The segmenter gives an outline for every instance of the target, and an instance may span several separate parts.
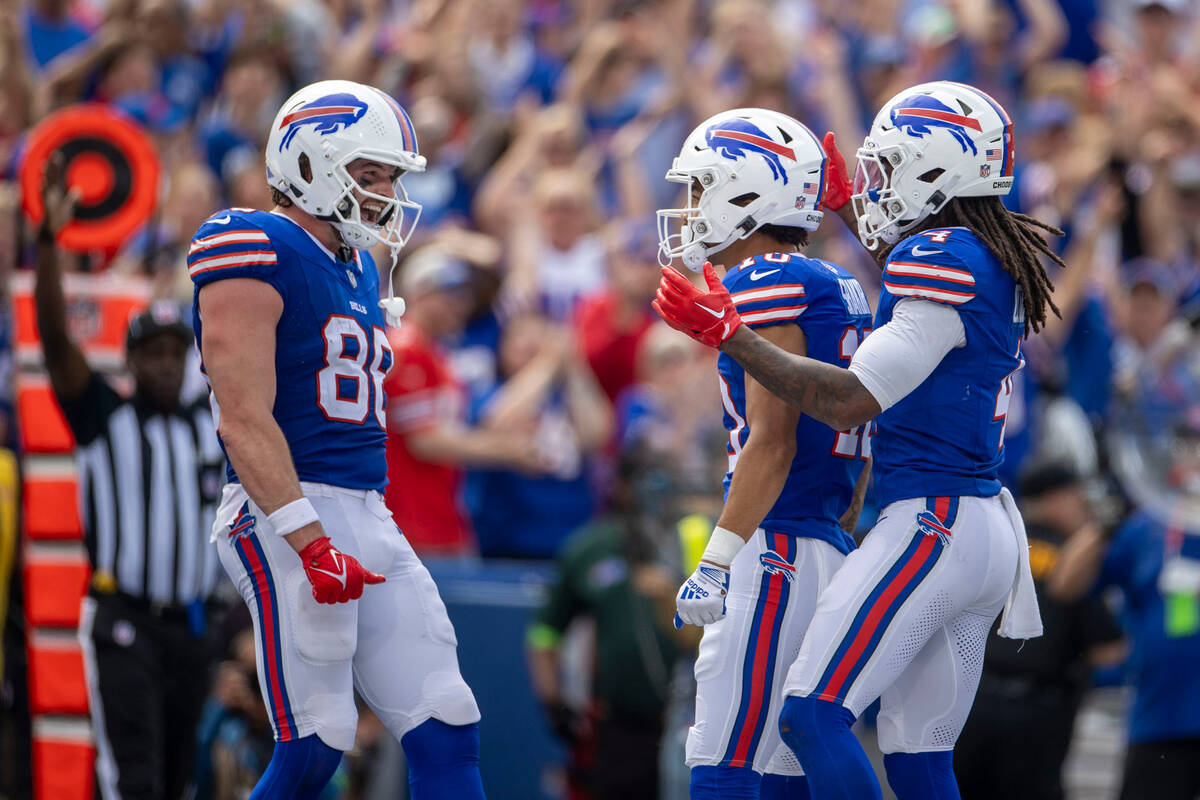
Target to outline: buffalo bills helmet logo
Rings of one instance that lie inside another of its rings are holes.
[[[932,512],[927,510],[920,512],[917,516],[916,523],[918,528],[924,536],[937,536],[944,547],[949,544],[952,533]]]
[[[705,140],[708,147],[721,156],[733,160],[744,158],[749,154],[761,155],[767,162],[771,170],[773,179],[781,179],[785,185],[788,181],[781,157],[796,161],[795,153],[792,148],[779,144],[772,140],[759,128],[748,120],[734,118],[716,123],[705,132]]]
[[[966,153],[969,148],[973,155],[977,155],[977,147],[966,132],[967,128],[981,132],[981,126],[978,120],[956,112],[950,107],[930,95],[916,95],[905,99],[896,104],[890,113],[892,124],[909,135],[922,138],[931,133],[932,128],[939,127],[948,130]]]
[[[358,121],[367,111],[367,104],[350,93],[336,93],[321,97],[303,105],[285,116],[280,123],[280,128],[288,128],[280,143],[280,151],[287,147],[302,127],[308,125],[315,125],[315,133],[322,134],[334,133]]]
[[[776,552],[771,549],[760,554],[760,562],[766,572],[773,575],[778,574],[782,574],[790,583],[794,578],[795,566],[788,562]]]
[[[228,534],[229,538],[241,537],[248,536],[254,533],[256,520],[249,507],[248,500],[241,508],[230,526]]]

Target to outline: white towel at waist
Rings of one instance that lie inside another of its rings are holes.
[[[1013,639],[1026,639],[1039,637],[1044,632],[1029,560],[1029,547],[1024,524],[1014,499],[1007,488],[1002,488],[1000,495],[1002,504],[1011,522],[1018,548],[1018,566],[1009,595],[1003,609],[998,634],[1003,637]]]

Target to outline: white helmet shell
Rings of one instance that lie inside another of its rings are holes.
[[[896,95],[881,108],[858,154],[852,198],[861,241],[872,250],[882,241],[891,245],[929,215],[939,212],[953,197],[1008,195],[1013,183],[1014,148],[1012,122],[1006,111],[986,93],[961,83],[941,81],[917,85]]]
[[[425,171],[426,159],[419,154],[415,132],[406,112],[392,97],[373,87],[346,80],[327,80],[308,85],[287,99],[276,116],[268,138],[265,157],[268,183],[309,214],[333,224],[348,246],[364,249],[382,243],[396,253],[412,235],[422,206],[408,199],[400,178],[407,171]],[[366,159],[398,168],[393,183],[394,197],[367,192],[355,184],[346,167],[356,159]],[[376,225],[363,221],[359,197],[383,205]]]
[[[688,186],[686,207],[658,210],[659,260],[664,266],[677,256],[691,270],[698,271],[709,257],[768,224],[816,230],[823,216],[819,206],[824,192],[826,157],[819,141],[805,125],[779,112],[758,108],[742,108],[720,113],[703,122],[688,136],[665,179]],[[701,189],[698,198],[693,195],[693,188]]]

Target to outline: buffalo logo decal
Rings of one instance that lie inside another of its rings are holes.
[[[976,146],[966,131],[967,127],[976,131],[981,131],[980,122],[972,117],[957,113],[951,108],[930,95],[916,95],[900,102],[891,110],[890,117],[893,125],[909,135],[923,138],[931,133],[932,128],[944,128],[952,135],[966,153],[969,149],[974,156],[978,154]]]
[[[781,179],[785,185],[788,180],[782,161],[783,156],[795,162],[796,158],[793,149],[772,140],[757,126],[745,119],[734,118],[717,123],[706,131],[705,138],[708,147],[723,157],[733,160],[739,160],[751,154],[762,156],[767,162],[774,179]]]
[[[287,128],[280,145],[281,151],[288,146],[294,137],[304,125],[313,125],[317,134],[327,134],[336,132],[358,121],[367,111],[367,104],[350,93],[337,93],[324,96],[301,106],[287,115],[281,120],[279,129]]]

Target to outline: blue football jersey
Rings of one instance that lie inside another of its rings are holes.
[[[799,325],[805,336],[808,357],[845,368],[872,324],[869,303],[856,279],[841,267],[794,252],[755,256],[730,269],[723,280],[745,325],[753,329],[786,324]],[[849,506],[855,482],[870,452],[870,425],[840,433],[805,415],[801,415],[795,432],[797,448],[786,481],[777,500],[760,525],[766,530],[826,540],[844,554],[854,549],[854,540],[839,527],[839,519]],[[749,437],[744,370],[734,359],[722,353],[717,360],[728,440],[729,469],[725,478],[726,495],[740,454]]]
[[[934,496],[996,496],[1002,487],[997,474],[1003,459],[1004,426],[1015,373],[1023,364],[1021,345],[1025,328],[1024,293],[980,239],[964,227],[924,231],[900,242],[887,258],[875,327],[888,323],[900,298],[915,297],[951,305],[957,310],[965,330],[966,345],[952,350],[914,391],[877,417],[874,475],[881,505],[907,498]]]
[[[367,250],[355,251],[351,262],[341,262],[294,221],[280,214],[232,208],[208,219],[194,236],[186,262],[194,285],[193,325],[198,343],[202,341],[202,322],[198,310],[198,291],[210,282],[230,278],[251,278],[268,283],[283,297],[283,313],[276,328],[274,417],[285,435],[300,480],[357,489],[382,489],[386,483],[384,379],[393,362],[379,301],[379,276]],[[219,428],[220,412],[214,397],[214,414]],[[230,481],[238,480],[230,464],[228,471]]]

